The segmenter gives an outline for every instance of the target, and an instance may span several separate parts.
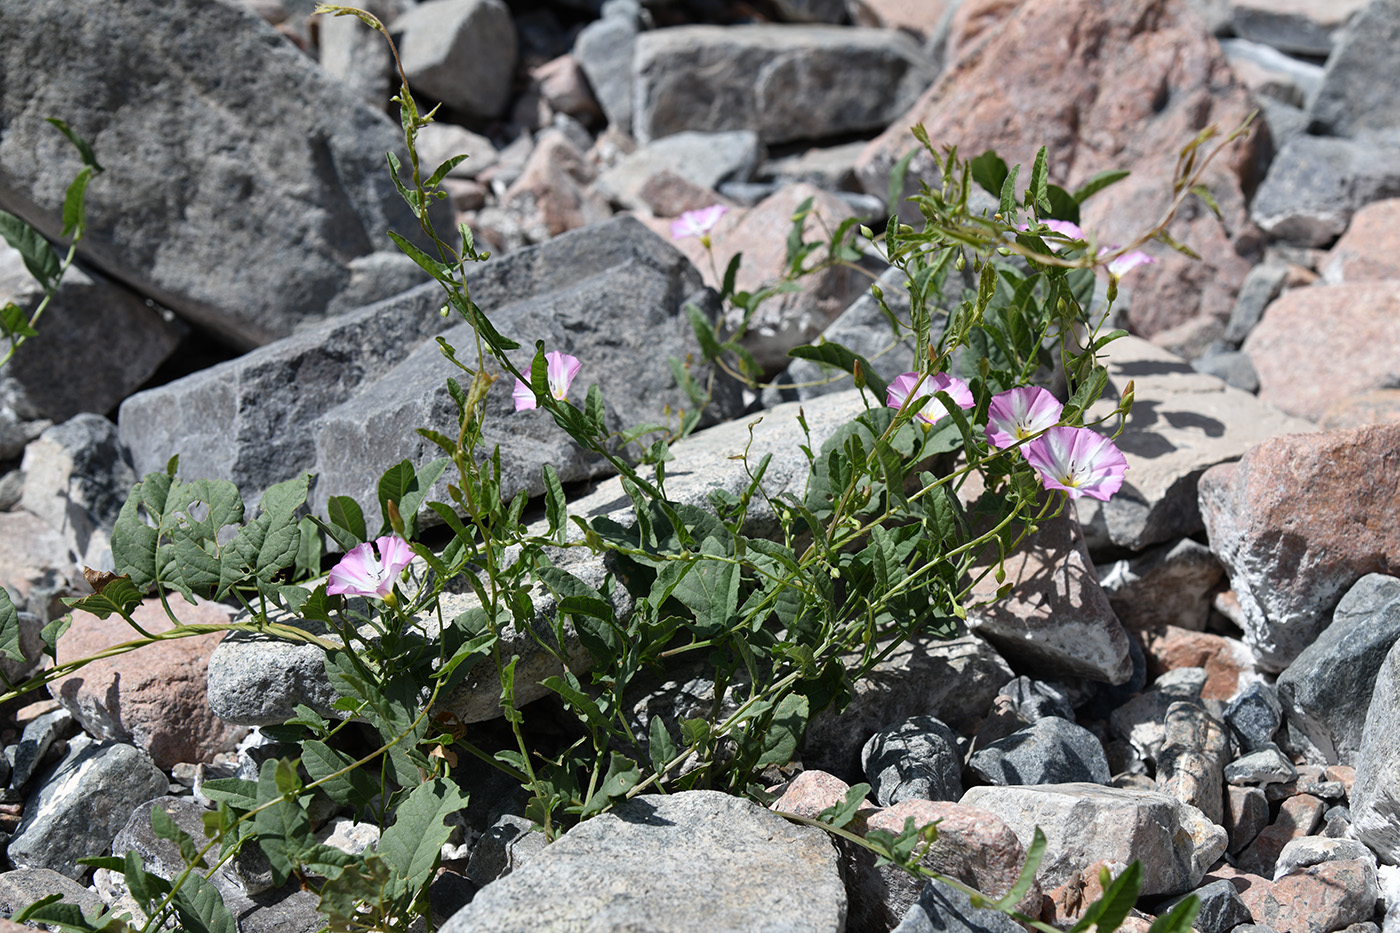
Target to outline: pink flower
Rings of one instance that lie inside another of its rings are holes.
[[[1082,228],[1072,222],[1053,219],[1049,219],[1041,222],[1053,232],[1077,240],[1087,240],[1087,236]]]
[[[1127,466],[1126,458],[1110,440],[1087,428],[1071,427],[1053,427],[1021,448],[1025,458],[1038,471],[1046,490],[1064,490],[1072,500],[1087,496],[1106,501],[1121,487]]]
[[[361,543],[348,552],[329,574],[328,595],[351,595],[391,600],[395,580],[412,559],[413,553],[407,542],[395,534],[378,537],[373,544]],[[379,556],[375,557],[375,548]]]
[[[964,410],[975,406],[975,400],[967,383],[960,379],[941,373],[929,376],[919,384],[920,376],[916,373],[910,372],[901,375],[889,383],[887,394],[887,407],[902,408],[913,392],[913,397],[932,396],[935,392],[944,391],[958,407]],[[944,417],[943,413],[935,414],[930,411],[940,404],[936,401],[925,404],[915,417],[929,429]],[[917,383],[919,388],[914,391]]]
[[[709,233],[719,221],[728,211],[728,206],[717,204],[706,208],[685,212],[671,224],[671,234],[674,240],[693,236],[700,237],[703,241],[707,241]]]
[[[1141,265],[1156,263],[1155,259],[1140,250],[1133,250],[1111,260],[1107,266],[1110,277],[1115,279],[1120,278],[1128,272]],[[1099,252],[1099,257],[1118,249],[1114,246],[1105,246]]]
[[[1056,424],[1062,412],[1062,406],[1051,393],[1041,387],[1019,387],[1000,393],[993,397],[988,408],[989,419],[986,428],[987,441],[994,447],[1005,449]]]
[[[560,401],[566,400],[570,386],[581,368],[581,361],[574,356],[555,351],[551,351],[545,354],[547,365],[547,380],[550,391],[554,398]],[[513,394],[516,411],[534,409],[538,406],[533,389],[523,381],[517,379]]]

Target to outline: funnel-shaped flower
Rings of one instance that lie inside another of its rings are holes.
[[[914,397],[930,396],[939,391],[945,392],[960,409],[967,409],[975,406],[975,400],[967,383],[960,379],[941,373],[929,376],[919,385],[920,374],[909,372],[899,376],[889,383],[887,393],[887,407],[901,408],[913,393]],[[947,414],[942,404],[936,400],[924,404],[915,418],[927,428],[936,424]]]
[[[1140,250],[1132,250],[1111,260],[1106,267],[1111,278],[1117,279],[1138,266],[1157,262],[1154,258]],[[1113,246],[1105,246],[1100,251],[1100,256],[1111,252],[1118,248]]]
[[[1076,427],[1053,427],[1021,448],[1026,459],[1038,472],[1046,489],[1065,491],[1072,500],[1087,496],[1106,501],[1121,487],[1127,466],[1126,459],[1112,441],[1089,429]]]
[[[370,543],[362,543],[351,549],[329,573],[328,595],[351,595],[387,599],[391,597],[395,580],[412,559],[413,553],[407,542],[395,535],[384,535]]]
[[[671,224],[671,234],[674,240],[694,236],[706,240],[709,233],[729,209],[726,205],[717,204],[705,208],[685,212]]]
[[[1019,387],[997,394],[989,403],[986,436],[992,446],[1004,449],[1055,425],[1059,420],[1063,407],[1049,391],[1039,387]]]
[[[569,389],[582,364],[576,357],[556,351],[552,351],[545,354],[547,365],[547,380],[550,391],[554,398],[561,401],[566,400]],[[532,387],[517,378],[513,396],[516,411],[534,409],[538,406]]]
[[[1054,219],[1048,219],[1041,222],[1053,232],[1077,240],[1087,240],[1087,236],[1084,230],[1074,222]]]

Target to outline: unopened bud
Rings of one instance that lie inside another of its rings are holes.
[[[965,256],[960,250],[955,259],[954,264],[956,271],[961,272],[965,270],[966,266],[966,260]]]
[[[859,360],[854,360],[852,370],[854,383],[856,387],[862,389],[866,387],[866,378]]]
[[[859,229],[860,234],[867,239],[874,239],[874,234],[870,227],[860,224]]]
[[[996,251],[1000,255],[1004,257],[1011,255],[1011,250],[1007,247],[998,247]]]
[[[877,285],[871,285],[871,292],[874,298],[878,301],[883,300],[883,290]]]
[[[1134,381],[1130,380],[1123,392],[1119,408],[1125,415],[1129,412],[1134,401],[1135,385]]]
[[[396,503],[392,500],[386,500],[386,507],[389,522],[391,527],[396,534],[403,538],[407,537],[404,530],[404,524],[400,513]]]

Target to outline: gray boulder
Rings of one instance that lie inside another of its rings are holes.
[[[930,880],[924,886],[916,903],[910,909],[892,933],[1019,933],[1023,928],[1007,914],[981,907],[973,906],[970,896],[963,891]]]
[[[1107,785],[1112,777],[1102,744],[1091,732],[1070,721],[1053,716],[1040,719],[1031,725],[974,753],[969,762],[969,768],[986,782],[999,785],[1034,785],[1082,782]]]
[[[897,31],[824,26],[763,24],[738,26],[683,26],[639,34],[633,64],[634,96],[633,133],[642,143],[685,130],[714,132],[745,129],[755,130],[766,144],[844,135],[883,128],[910,107],[935,76],[914,39]]]
[[[107,413],[150,377],[176,347],[185,329],[147,306],[141,296],[105,276],[76,265],[68,270],[37,325],[38,337],[27,340],[0,372],[0,409],[8,410],[15,420],[23,422],[45,419],[60,422],[82,412]],[[15,302],[28,317],[36,310],[45,293],[24,266],[18,252],[0,241],[0,303]]]
[[[81,164],[72,146],[41,118],[47,114],[65,114],[76,132],[91,142],[107,171],[88,188],[88,231],[80,252],[91,264],[244,349],[267,342],[328,314],[351,286],[350,263],[377,250],[394,250],[383,234],[392,228],[419,242],[418,224],[389,179],[383,153],[402,148],[397,128],[384,114],[370,109],[242,4],[228,0],[147,0],[95,5],[75,0],[42,0],[9,8],[0,26],[0,122],[7,128],[0,146],[0,207],[24,217],[48,236],[58,236],[64,192]],[[362,305],[389,293],[358,293]],[[448,220],[446,204],[436,218]]]
[[[1038,825],[1046,835],[1047,849],[1037,878],[1046,890],[1061,885],[1084,866],[1098,860],[1128,863],[1138,858],[1144,865],[1142,895],[1174,895],[1192,891],[1226,847],[1226,832],[1205,818],[1200,811],[1165,794],[1080,783],[1056,785],[971,788],[960,802],[991,811],[1008,824],[1026,846]]]
[[[645,202],[641,195],[642,189],[653,176],[664,171],[704,189],[714,190],[727,181],[748,181],[757,168],[763,152],[756,134],[751,129],[718,133],[682,132],[655,141],[624,157],[600,175],[595,190],[626,209],[644,209]]]
[[[1277,689],[1293,743],[1313,762],[1358,766],[1367,714],[1379,671],[1393,645],[1400,641],[1400,578],[1370,573],[1354,583],[1336,607],[1331,624],[1278,676]]]
[[[1198,933],[1227,933],[1241,924],[1247,924],[1253,919],[1249,909],[1232,883],[1227,880],[1219,880],[1203,886],[1190,893],[1199,900],[1199,909],[1191,927]],[[1189,895],[1184,895],[1161,905],[1156,912],[1159,916],[1164,915],[1176,906]]]
[[[639,29],[640,3],[614,1],[605,5],[603,17],[588,24],[579,32],[573,51],[610,125],[630,134],[633,119],[631,70],[634,49]]]
[[[1299,246],[1326,247],[1346,230],[1353,214],[1366,204],[1400,194],[1400,149],[1396,136],[1400,129],[1392,129],[1387,136],[1370,133],[1354,138],[1297,136],[1282,147],[1257,191],[1250,210],[1251,220],[1272,237]]]
[[[138,805],[167,791],[168,778],[152,764],[145,752],[131,745],[79,740],[72,741],[67,757],[41,776],[39,787],[26,802],[24,816],[8,845],[9,860],[20,868],[48,868],[74,879],[82,879],[90,869],[75,862],[79,858],[102,855]]]
[[[1354,783],[1349,799],[1353,823],[1352,836],[1366,844],[1383,864],[1392,865],[1400,864],[1400,746],[1394,739],[1400,731],[1400,647],[1392,646],[1376,677],[1370,705],[1367,711]]]
[[[101,902],[97,894],[67,876],[46,868],[22,868],[0,873],[0,916],[11,917],[25,907],[42,898],[56,893],[62,894],[65,902],[79,906],[86,913],[92,912],[101,907]]]
[[[861,764],[874,796],[880,806],[887,807],[909,798],[933,801],[959,799],[964,791],[961,780],[962,754],[955,735],[944,723],[931,716],[917,716],[874,734],[861,750]]]
[[[1325,58],[1332,52],[1344,25],[1355,12],[1365,6],[1368,0],[1329,0],[1280,3],[1275,0],[1234,0],[1229,2],[1231,27],[1236,35],[1292,54]]]
[[[1226,721],[1241,748],[1248,751],[1262,748],[1270,744],[1282,723],[1283,714],[1276,685],[1255,681],[1239,692],[1230,702],[1225,711]]]
[[[83,414],[48,429],[26,448],[22,466],[25,479],[19,507],[42,518],[63,537],[68,547],[84,564],[100,569],[110,569],[110,534],[131,487],[137,479],[118,437],[118,427],[101,415]]]
[[[429,0],[405,12],[394,22],[393,31],[399,35],[400,56],[410,87],[474,118],[490,118],[500,115],[509,101],[517,54],[517,35],[510,11],[502,0]]]
[[[1353,17],[1342,32],[1336,47],[1328,58],[1321,87],[1312,103],[1312,131],[1337,136],[1355,136],[1369,130],[1400,130],[1400,102],[1387,88],[1400,65],[1400,6],[1390,0],[1374,0]]]
[[[693,791],[673,795],[641,795],[573,828],[522,867],[481,890],[471,902],[441,927],[442,933],[498,933],[552,929],[644,930],[666,933],[699,930],[751,930],[837,933],[845,927],[846,893],[839,874],[837,849],[822,831],[796,825],[745,800],[714,791]]]

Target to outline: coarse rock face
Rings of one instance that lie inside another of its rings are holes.
[[[1134,407],[1116,443],[1127,459],[1128,469],[1122,489],[1107,502],[1084,498],[1075,501],[1076,511],[1091,551],[1112,546],[1135,550],[1200,532],[1203,527],[1197,500],[1197,483],[1207,468],[1238,458],[1257,443],[1279,434],[1313,430],[1311,423],[1286,415],[1214,377],[1196,371],[1185,361],[1141,338],[1123,337],[1105,346],[1099,361],[1108,369],[1109,383],[1104,398],[1088,413],[1092,419],[1109,415],[1131,382],[1134,388]]]
[[[1400,8],[1388,0],[1378,0],[1368,4],[1351,18],[1328,59],[1322,86],[1311,106],[1312,130],[1321,134],[1340,136],[1355,136],[1367,130],[1400,130],[1400,101],[1384,90],[1384,76],[1393,75],[1400,66]],[[1341,6],[1357,2],[1349,0]]]
[[[1164,794],[1078,783],[1054,785],[974,788],[966,792],[961,802],[991,811],[1008,824],[1026,846],[1030,843],[1035,826],[1042,828],[1048,844],[1038,877],[1046,889],[1063,884],[1077,869],[1097,860],[1127,863],[1139,858],[1144,866],[1141,894],[1181,894],[1197,886],[1208,868],[1226,849],[1226,832],[1205,818],[1199,810]]]
[[[1400,482],[1400,425],[1384,425],[1320,434],[1285,435],[1265,442],[1250,450],[1238,463],[1214,467],[1200,479],[1200,504],[1211,547],[1227,569],[1243,615],[1245,638],[1265,671],[1282,671],[1317,637],[1343,593],[1366,573],[1394,573],[1400,553],[1400,503],[1393,494]]]
[[[1370,132],[1356,139],[1316,136],[1296,136],[1284,143],[1274,159],[1250,206],[1250,217],[1257,226],[1274,239],[1301,246],[1325,247],[1346,230],[1355,212],[1369,202],[1400,195],[1400,154],[1397,150],[1400,129]]]
[[[1400,727],[1400,645],[1391,648],[1377,676],[1366,718],[1350,802],[1352,811],[1354,836],[1368,845],[1382,863],[1388,865],[1400,865],[1400,756],[1395,738]]]
[[[692,791],[672,795],[641,795],[568,831],[528,863],[479,891],[474,900],[439,928],[445,933],[457,933],[549,928],[643,929],[665,933],[707,929],[721,930],[758,929],[796,933],[837,933],[845,926],[846,894],[839,872],[837,850],[823,831],[794,824],[743,799],[712,791]]]
[[[163,641],[141,649],[94,662],[51,683],[50,691],[92,735],[107,740],[130,742],[145,750],[158,768],[167,769],[179,762],[209,762],[217,753],[231,751],[246,731],[217,717],[211,709],[205,691],[210,654],[223,637],[221,632]],[[62,640],[65,657],[87,657],[135,637],[130,625],[115,615],[103,620],[85,612],[75,611],[73,625]],[[184,624],[224,625],[234,616],[232,608],[201,600],[193,607],[175,600],[173,607]],[[159,602],[149,601],[135,608],[132,618],[153,635],[172,627]]]
[[[1382,280],[1400,280],[1400,197],[1372,202],[1357,211],[1346,231],[1331,249],[1321,271],[1325,282],[1335,284]]]
[[[375,280],[352,292],[352,262],[378,250],[393,250],[383,231],[393,229],[419,242],[418,225],[389,179],[383,153],[402,149],[398,131],[385,115],[370,109],[239,3],[228,0],[148,0],[94,5],[74,0],[41,0],[8,9],[0,27],[0,119],[0,205],[57,238],[65,190],[81,166],[76,151],[43,117],[60,114],[91,144],[106,171],[87,188],[88,228],[79,253],[92,265],[244,349],[288,335],[299,324],[385,296]]]
[[[914,41],[898,31],[844,29],[832,26],[761,24],[729,27],[687,26],[643,32],[637,38],[633,66],[633,133],[641,143],[686,130],[712,132],[751,129],[767,144],[845,135],[882,128],[898,117],[930,83],[935,75]]]
[[[1400,378],[1400,359],[1392,349],[1400,344],[1400,280],[1386,279],[1286,291],[1267,308],[1265,315],[1243,344],[1260,378],[1259,399],[1289,414],[1318,422],[1349,398],[1363,396],[1374,390],[1393,389]]]
[[[1339,602],[1328,627],[1278,676],[1278,696],[1289,723],[1291,740],[1313,762],[1357,766],[1367,715],[1378,673],[1391,647],[1400,641],[1400,578],[1370,573],[1356,582]]]
[[[1039,529],[1001,563],[1012,589],[1005,598],[995,599],[1000,585],[991,573],[974,586],[972,598],[980,604],[968,609],[968,627],[993,644],[1008,661],[1051,678],[1078,677],[1111,684],[1123,684],[1133,675],[1127,636],[1098,581],[1077,520],[1068,509],[1056,517],[1039,523]]]
[[[993,149],[1010,165],[1020,163],[1024,180],[1040,145],[1048,146],[1050,181],[1072,191],[1101,170],[1130,169],[1133,176],[1087,201],[1083,224],[1105,244],[1128,242],[1158,220],[1172,199],[1170,179],[1182,144],[1210,123],[1228,133],[1253,109],[1246,90],[1235,82],[1220,49],[1185,3],[1178,0],[1051,0],[1022,4],[981,43],[958,58],[917,103],[868,147],[856,170],[865,190],[883,198],[894,163],[916,145],[908,127],[921,122],[935,147],[956,145],[964,155]],[[1134,271],[1128,325],[1136,334],[1151,335],[1201,315],[1225,321],[1260,241],[1246,214],[1244,190],[1251,186],[1256,139],[1222,155],[1206,178],[1225,215],[1223,227],[1203,206],[1189,205],[1168,229],[1173,237],[1192,246],[1205,259],[1199,263],[1162,250],[1156,265]],[[930,159],[921,152],[910,165],[905,193],[916,191],[917,179],[932,180]]]
[[[400,55],[410,86],[473,117],[486,118],[498,116],[509,102],[517,52],[517,35],[508,6],[501,0],[429,0],[413,7],[395,21],[393,30],[400,35]]]

